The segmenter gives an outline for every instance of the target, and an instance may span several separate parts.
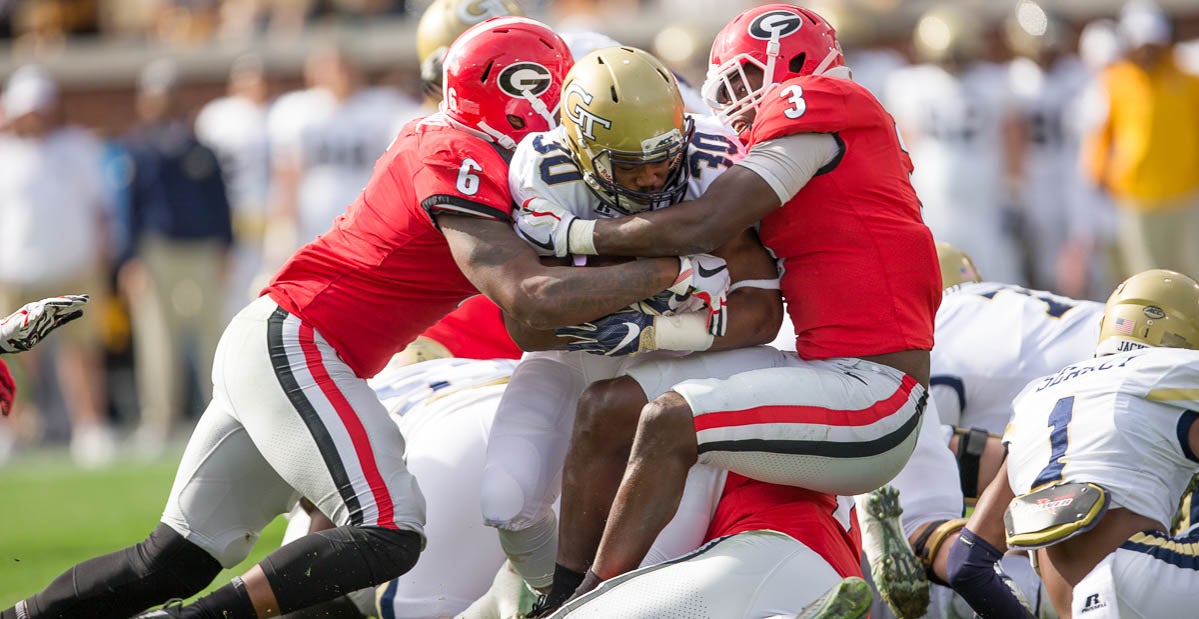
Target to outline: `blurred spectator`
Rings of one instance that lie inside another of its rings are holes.
[[[1021,260],[1013,239],[1009,207],[1010,179],[1015,175],[1009,133],[1013,117],[1012,98],[1002,67],[982,60],[987,51],[980,18],[953,4],[942,4],[927,12],[918,22],[913,38],[920,64],[894,72],[888,82],[883,100],[896,119],[914,163],[913,184],[922,201],[924,218],[936,238],[966,250],[994,281],[1023,283]]]
[[[0,307],[13,308],[35,300],[70,292],[90,294],[96,307],[102,307],[106,289],[105,194],[101,177],[101,147],[86,131],[61,123],[57,85],[43,69],[32,65],[18,69],[7,82],[1,103],[7,123],[0,137],[0,219],[3,223],[4,242],[0,244]],[[114,454],[111,434],[103,413],[105,404],[100,353],[100,312],[88,312],[76,325],[16,362],[30,375],[36,376],[39,355],[53,355],[58,380],[71,422],[71,452],[77,462],[90,467],[107,463]]]
[[[266,125],[268,106],[268,88],[262,59],[256,56],[244,56],[235,61],[230,72],[227,95],[213,100],[202,108],[195,121],[195,131],[198,139],[215,152],[220,160],[233,215],[234,253],[229,276],[225,317],[229,318],[258,294],[251,289],[254,276],[261,270],[263,245],[270,185],[270,167]]]
[[[391,88],[364,88],[362,75],[343,49],[324,45],[311,53],[305,65],[305,78],[309,88],[280,96],[269,112],[268,125],[273,170],[271,223],[268,227],[265,268],[272,272],[299,246],[322,234],[356,197],[371,176],[374,163],[394,138],[399,123],[415,116],[419,109],[416,103],[403,98]]]
[[[1007,25],[1008,39],[1013,50],[1021,55],[1010,63],[1010,81],[1018,106],[1018,134],[1013,146],[1019,184],[1016,188],[1025,226],[1030,282],[1037,289],[1062,290],[1058,275],[1059,255],[1070,239],[1072,225],[1069,205],[1076,194],[1078,150],[1081,136],[1073,130],[1078,126],[1070,122],[1073,106],[1089,80],[1089,73],[1078,57],[1070,53],[1071,33],[1066,23],[1034,2],[1025,1],[1018,4]]]
[[[1119,213],[1117,236],[1126,275],[1152,268],[1167,268],[1193,275],[1199,272],[1199,162],[1199,79],[1180,70],[1175,63],[1171,41],[1171,25],[1166,15],[1150,2],[1129,2],[1121,13],[1118,30],[1127,52],[1126,57],[1105,69],[1100,77],[1106,101],[1104,119],[1088,138],[1086,164],[1091,180],[1109,192],[1116,201]]]
[[[159,59],[146,67],[139,80],[136,105],[139,123],[123,140],[133,166],[122,261],[118,281],[130,304],[141,421],[135,437],[137,446],[150,456],[161,449],[175,422],[184,412],[184,378],[185,354],[190,353],[202,401],[211,398],[211,363],[224,322],[225,277],[232,236],[230,208],[216,155],[198,141],[182,117],[176,100],[177,74],[172,63]]]

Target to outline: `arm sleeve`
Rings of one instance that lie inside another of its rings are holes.
[[[743,159],[736,164],[754,172],[769,184],[784,205],[813,177],[824,167],[836,160],[841,154],[841,143],[830,133],[797,133],[776,138],[754,145]]]
[[[1005,619],[1014,618],[1031,618],[1032,616],[996,572],[995,566],[1003,556],[1002,552],[965,527],[950,549],[947,568],[950,585],[971,607],[980,617]]]

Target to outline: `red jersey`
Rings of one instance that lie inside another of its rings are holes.
[[[705,538],[705,542],[722,537],[748,531],[767,529],[786,534],[806,545],[827,561],[841,577],[856,576],[861,577],[861,539],[856,523],[847,510],[844,514],[845,524],[840,523],[834,514],[841,508],[835,496],[797,487],[772,484],[755,480],[730,472],[727,476],[723,492]]]
[[[838,140],[842,154],[813,177],[789,202],[760,221],[760,241],[784,263],[781,289],[797,334],[796,350],[803,359],[868,356],[913,349],[931,350],[935,315],[942,295],[938,262],[931,233],[922,220],[919,201],[909,179],[913,165],[899,138],[893,119],[867,89],[851,81],[827,76],[802,76],[782,82],[767,91],[754,122],[747,146],[796,133],[830,133]]]
[[[447,213],[510,222],[512,206],[507,180],[508,164],[496,147],[480,138],[449,126],[441,114],[409,122],[376,164],[372,177],[356,201],[333,224],[329,231],[297,251],[263,291],[284,309],[316,328],[360,378],[368,378],[379,372],[394,353],[402,349],[428,327],[454,309],[464,298],[478,293],[455,264],[447,242],[432,220],[432,214]]]
[[[421,334],[445,347],[455,358],[476,359],[519,359],[523,353],[510,336],[504,323],[501,309],[484,295],[476,295],[463,302],[459,307]]]

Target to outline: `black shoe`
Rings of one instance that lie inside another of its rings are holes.
[[[159,609],[149,610],[135,616],[134,619],[171,619],[183,617],[183,600],[179,598],[175,598],[170,600]]]
[[[564,600],[551,599],[549,594],[541,594],[537,599],[529,611],[524,615],[528,619],[535,619],[549,616],[555,612],[562,604]]]

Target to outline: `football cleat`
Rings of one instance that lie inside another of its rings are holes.
[[[146,611],[135,616],[134,619],[169,619],[178,618],[183,616],[183,600],[180,598],[173,598],[160,608]]]
[[[863,549],[870,564],[871,576],[881,597],[900,619],[923,617],[930,603],[928,579],[924,568],[912,549],[901,525],[899,518],[903,511],[899,503],[899,491],[888,485],[858,498],[859,518],[862,529]]]
[[[855,576],[846,578],[825,593],[803,609],[795,619],[855,619],[866,617],[869,612],[873,597],[868,583],[862,579]]]

